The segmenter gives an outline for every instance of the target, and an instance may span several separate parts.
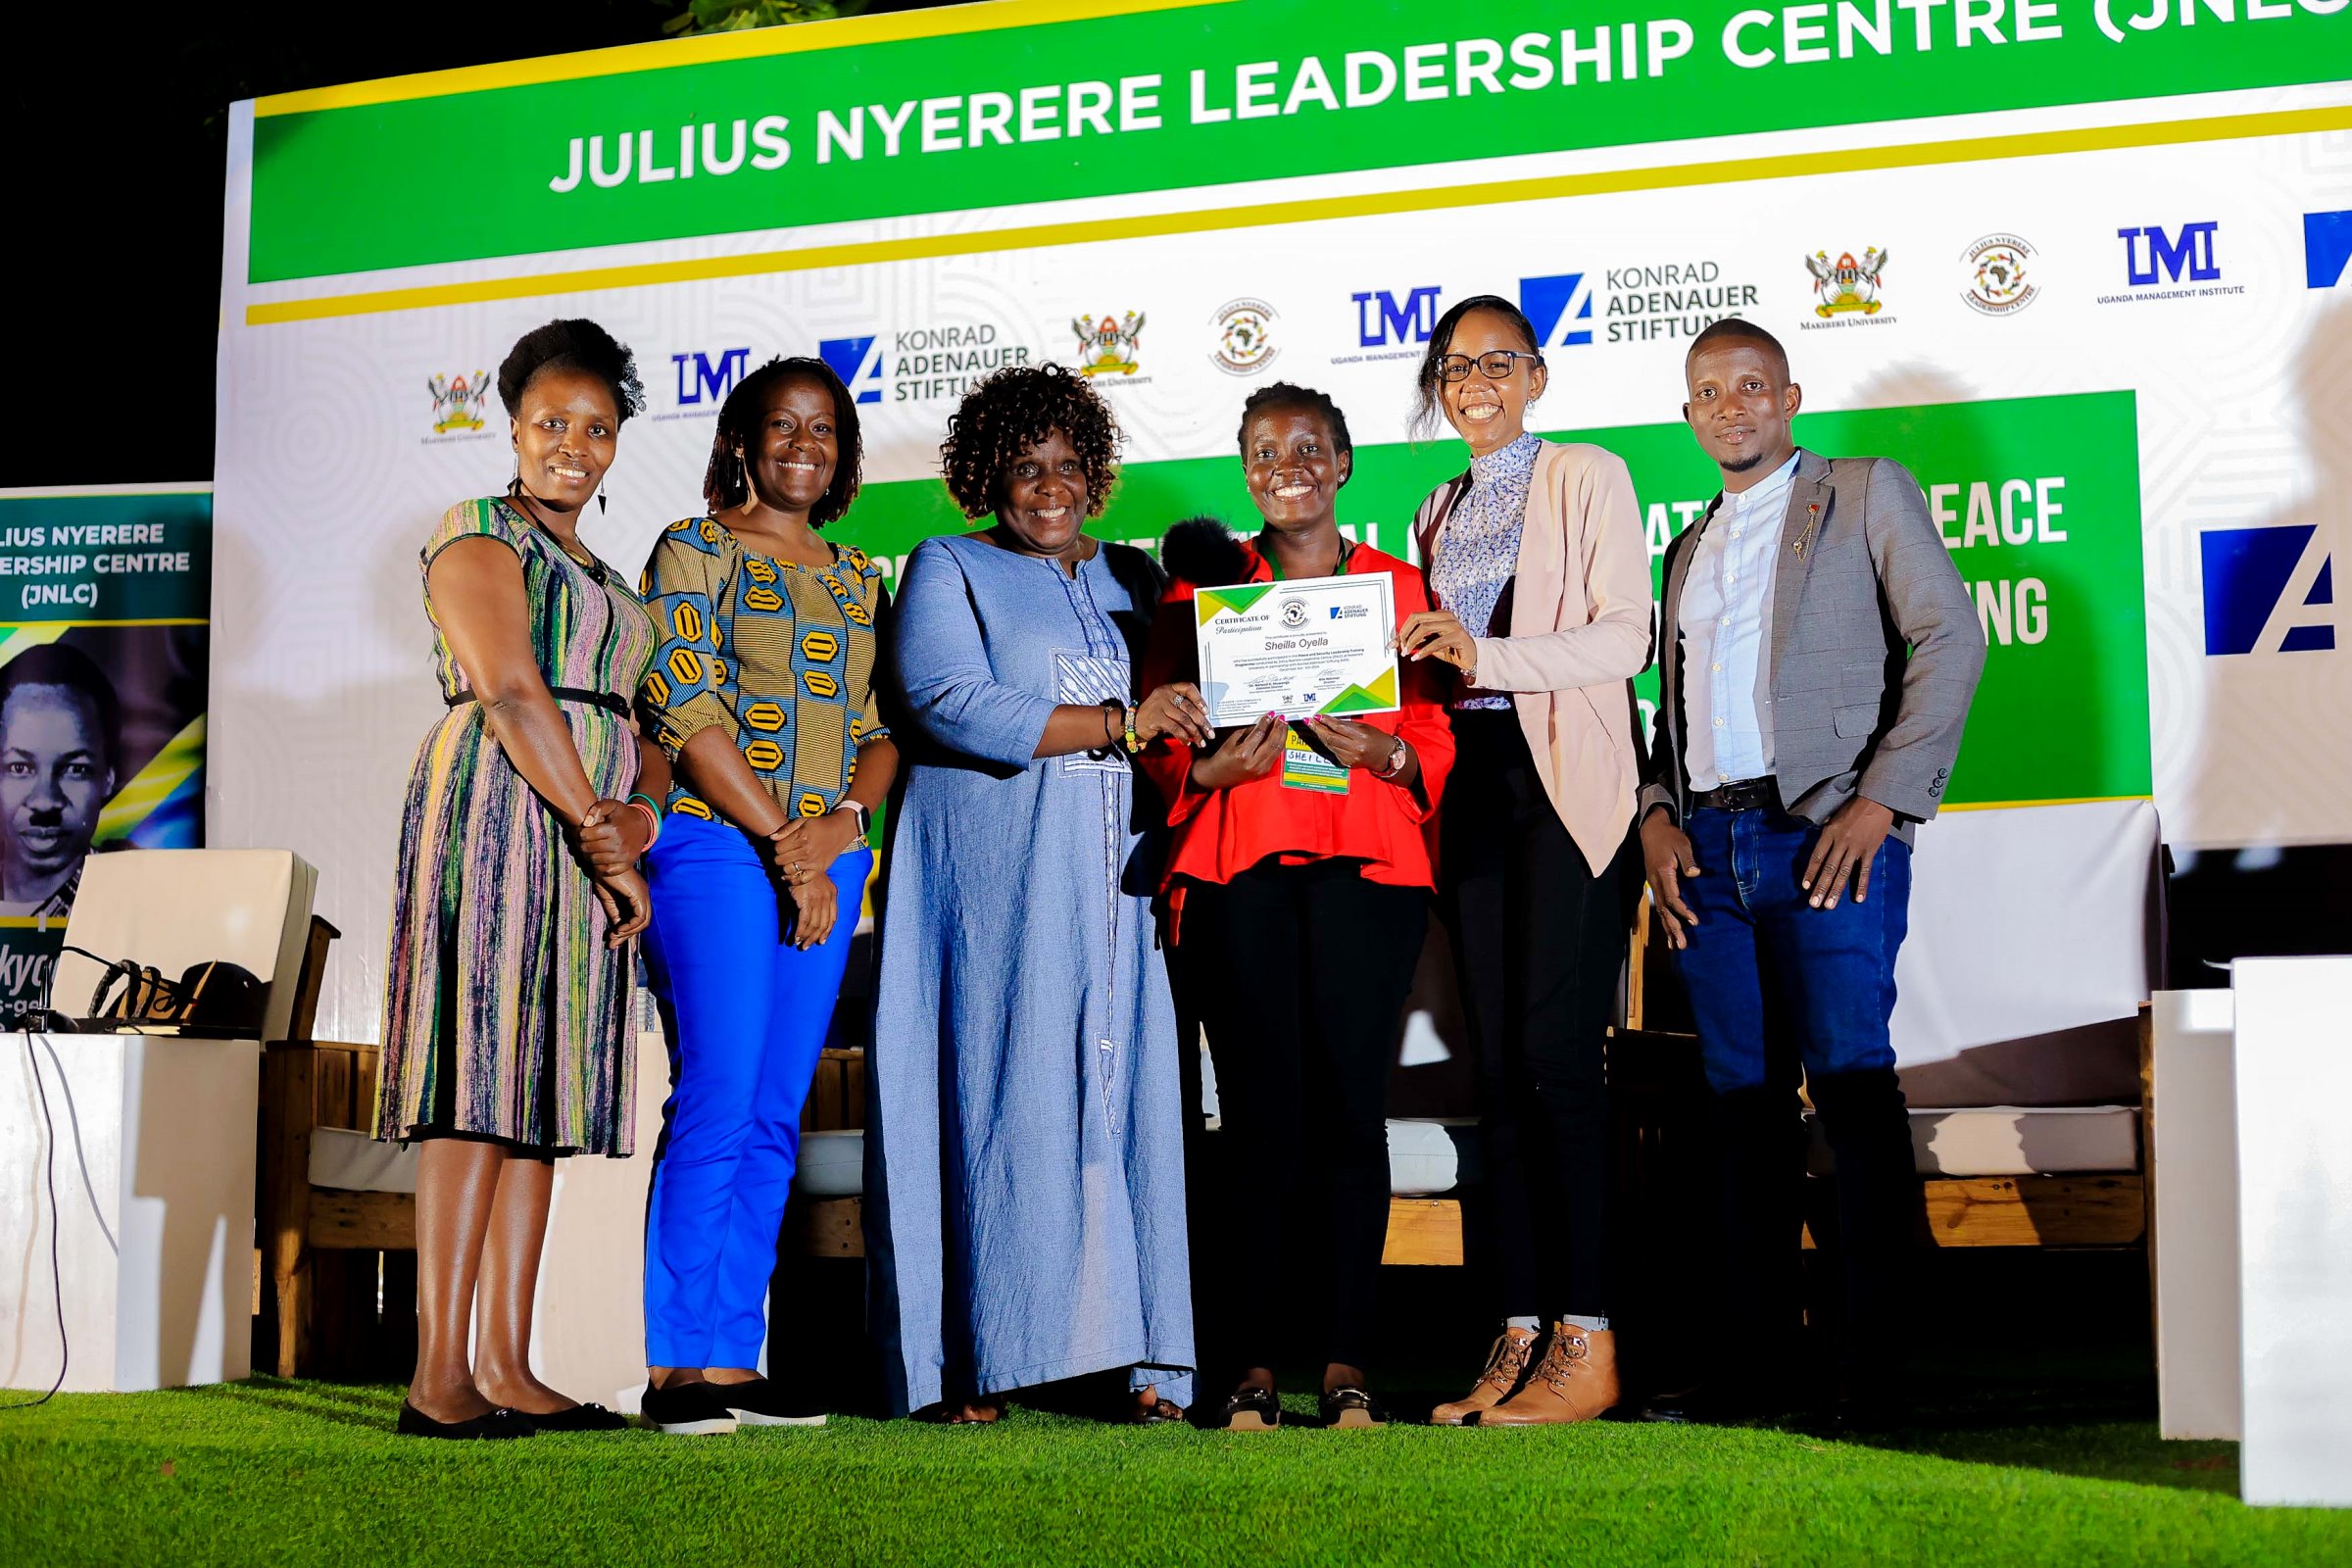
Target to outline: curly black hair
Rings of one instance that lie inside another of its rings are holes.
[[[623,422],[644,411],[644,396],[632,353],[597,322],[583,318],[553,320],[522,335],[501,364],[497,380],[499,396],[510,414],[519,416],[521,396],[532,379],[549,369],[576,369],[604,380],[612,392],[618,419]]]
[[[1087,482],[1087,515],[1099,517],[1107,504],[1117,471],[1117,451],[1124,437],[1102,396],[1069,369],[1051,363],[1001,368],[971,388],[951,419],[941,449],[943,477],[954,500],[967,517],[975,519],[994,512],[1002,500],[1004,471],[1023,452],[1058,429],[1077,452]]]
[[[1524,341],[1529,352],[1541,353],[1536,330],[1518,304],[1496,295],[1476,295],[1461,300],[1445,312],[1434,328],[1417,373],[1415,407],[1407,430],[1413,439],[1423,439],[1436,430],[1439,422],[1440,361],[1450,352],[1451,341],[1462,318],[1476,310],[1501,316]]]
[[[1249,426],[1253,416],[1271,410],[1314,413],[1323,417],[1339,453],[1351,459],[1352,442],[1344,413],[1330,396],[1322,391],[1279,380],[1253,391],[1247,399],[1237,432],[1237,446],[1247,462]],[[1339,480],[1343,487],[1351,476],[1352,465],[1350,460],[1348,472]]]
[[[736,451],[758,451],[768,397],[778,385],[793,378],[814,382],[830,395],[834,407],[838,453],[834,473],[822,498],[810,509],[808,523],[818,529],[846,514],[861,484],[862,444],[855,400],[835,370],[820,358],[779,356],[741,379],[727,396],[718,413],[711,452],[703,481],[703,494],[712,514],[743,503],[747,494],[747,477]]]

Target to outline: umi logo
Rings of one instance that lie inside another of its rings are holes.
[[[2347,264],[2352,262],[2352,211],[2305,214],[2304,228],[2308,288],[2328,289],[2337,286],[2347,276]]]
[[[700,352],[671,355],[676,373],[677,403],[684,408],[721,401],[747,370],[749,346],[720,350],[714,365],[712,356]]]
[[[877,404],[882,400],[883,374],[882,353],[877,334],[820,341],[819,357],[841,378],[857,405]]]
[[[1357,309],[1359,346],[1369,348],[1404,343],[1427,343],[1435,328],[1441,288],[1435,285],[1410,288],[1400,298],[1387,291],[1358,292],[1350,296]]]
[[[1592,344],[1592,297],[1586,273],[1576,272],[1520,279],[1519,303],[1535,330],[1537,350]]]
[[[2313,524],[2295,524],[2207,531],[2200,536],[2206,651],[2209,656],[2325,651],[2336,648],[2330,559]]]
[[[2219,280],[2221,273],[2214,251],[2218,220],[2184,223],[2174,236],[2157,225],[2117,230],[2118,237],[2126,243],[2128,283],[2136,288],[2168,281],[2178,283],[2186,275],[2189,281],[2206,282]]]

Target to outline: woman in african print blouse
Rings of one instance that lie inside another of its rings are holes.
[[[662,637],[641,703],[677,773],[648,863],[655,911],[646,953],[668,1042],[673,1084],[650,1202],[645,1278],[649,1423],[668,1432],[729,1431],[737,1424],[818,1424],[824,1415],[790,1386],[759,1375],[767,1289],[797,1152],[801,1114],[835,1006],[873,857],[867,846],[867,813],[890,790],[898,755],[873,706],[877,620],[886,603],[877,568],[858,550],[826,543],[816,531],[845,514],[859,483],[860,448],[855,403],[834,372],[816,359],[777,359],[744,379],[722,405],[704,489],[710,514],[673,523],[654,548],[642,589]]]

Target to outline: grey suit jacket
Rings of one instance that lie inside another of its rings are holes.
[[[1913,476],[1890,459],[1828,459],[1800,449],[1784,524],[1770,620],[1770,696],[1775,778],[1788,810],[1820,823],[1857,792],[1895,812],[1897,834],[1909,843],[1915,823],[1936,814],[1986,654],[1980,621]],[[1720,493],[1704,516],[1667,549],[1657,638],[1662,693],[1644,760],[1637,818],[1661,804],[1683,818],[1688,800],[1680,604],[1691,549],[1722,504]]]

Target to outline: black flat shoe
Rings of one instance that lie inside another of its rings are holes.
[[[659,1389],[648,1387],[641,1407],[644,1422],[666,1435],[708,1435],[731,1433],[737,1430],[737,1416],[720,1398],[721,1391],[707,1383],[695,1382]]]
[[[511,1408],[496,1408],[483,1415],[457,1422],[442,1422],[434,1420],[404,1399],[398,1415],[396,1431],[403,1436],[452,1440],[509,1440],[532,1437],[539,1428],[533,1418]]]
[[[625,1417],[595,1403],[582,1403],[559,1412],[529,1416],[539,1433],[606,1432],[627,1430],[628,1423]]]
[[[1257,1432],[1278,1430],[1281,1414],[1278,1395],[1271,1389],[1246,1387],[1238,1390],[1227,1398],[1219,1415],[1212,1425],[1227,1430],[1241,1432]]]
[[[1365,1390],[1355,1386],[1344,1386],[1320,1396],[1318,1407],[1322,1423],[1327,1428],[1367,1429],[1385,1426],[1387,1419],[1386,1414]]]
[[[744,1383],[702,1385],[711,1390],[716,1400],[730,1411],[741,1424],[759,1426],[823,1426],[828,1419],[824,1406],[791,1394],[763,1376]]]

